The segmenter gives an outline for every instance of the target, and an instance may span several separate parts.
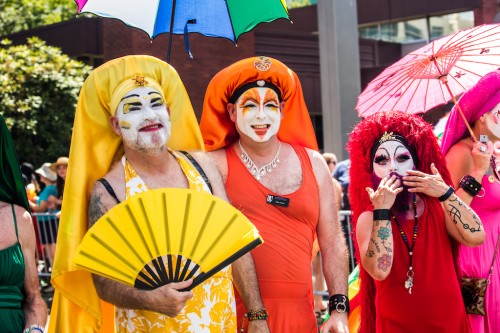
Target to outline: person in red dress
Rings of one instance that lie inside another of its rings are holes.
[[[348,265],[346,244],[341,230],[331,174],[322,155],[318,152],[316,140],[298,77],[292,70],[278,60],[266,57],[252,57],[237,62],[225,68],[215,75],[207,88],[200,127],[206,148],[215,160],[224,181],[230,202],[239,209],[255,224],[264,240],[263,245],[251,251],[254,260],[261,294],[265,309],[245,308],[237,295],[237,312],[239,327],[249,324],[249,331],[268,316],[269,329],[272,333],[289,332],[318,333],[317,320],[314,312],[311,274],[311,260],[315,253],[314,242],[317,237],[322,256],[323,270],[331,300],[330,319],[323,325],[321,332],[348,333],[347,322],[348,299],[346,295]],[[248,320],[243,324],[245,312]]]
[[[448,170],[431,127],[419,116],[393,111],[378,113],[365,119],[357,125],[351,134],[347,147],[351,157],[351,183],[349,189],[351,201],[358,259],[361,267],[361,332],[405,333],[438,332],[461,333],[470,331],[456,273],[454,257],[457,242],[469,246],[479,245],[485,240],[485,234],[480,220],[473,210],[454,194]]]

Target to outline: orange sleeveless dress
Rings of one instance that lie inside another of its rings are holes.
[[[292,146],[300,160],[302,172],[302,183],[299,189],[287,195],[279,195],[266,188],[251,175],[238,156],[231,145],[226,151],[228,170],[226,190],[231,203],[245,214],[258,229],[264,240],[264,244],[251,251],[254,260],[262,298],[269,315],[268,321],[271,332],[291,332],[312,333],[318,331],[315,317],[312,297],[311,258],[319,215],[319,190],[307,152],[302,146]],[[289,198],[289,207],[282,207],[267,203],[266,199],[269,194]],[[246,310],[239,295],[236,295],[237,305],[238,327],[241,327],[243,316]]]

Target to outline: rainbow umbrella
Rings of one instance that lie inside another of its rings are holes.
[[[185,34],[186,51],[190,54],[187,36],[188,33],[195,32],[211,37],[219,37],[226,38],[236,43],[240,35],[251,30],[260,23],[273,21],[280,18],[290,19],[285,0],[140,0],[75,0],[78,6],[78,13],[91,13],[104,17],[119,19],[128,25],[142,30],[148,34],[151,39],[163,33],[170,33],[167,59],[169,63],[172,38],[172,34]]]

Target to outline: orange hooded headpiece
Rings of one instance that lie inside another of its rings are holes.
[[[228,146],[238,139],[238,135],[235,125],[231,120],[227,111],[227,106],[234,93],[242,86],[259,80],[263,80],[275,86],[280,90],[281,98],[285,103],[282,111],[283,117],[277,137],[282,141],[293,144],[297,144],[311,149],[318,150],[315,134],[305,102],[298,76],[288,67],[276,59],[261,56],[248,58],[237,62],[225,68],[215,75],[209,84],[206,91],[200,127],[204,141],[206,150],[211,151]]]

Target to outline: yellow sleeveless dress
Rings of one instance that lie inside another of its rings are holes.
[[[227,332],[236,333],[236,309],[231,274],[231,268],[228,266],[198,286],[193,289],[193,298],[189,300],[181,313],[174,318],[161,314],[147,311],[117,308],[115,312],[117,333],[162,333],[167,332],[171,333],[192,332],[198,333]],[[169,150],[171,154],[175,156],[189,182],[189,189],[210,192],[209,188],[197,170],[177,152]],[[126,198],[149,189],[123,155],[122,162],[125,171],[126,191]]]

